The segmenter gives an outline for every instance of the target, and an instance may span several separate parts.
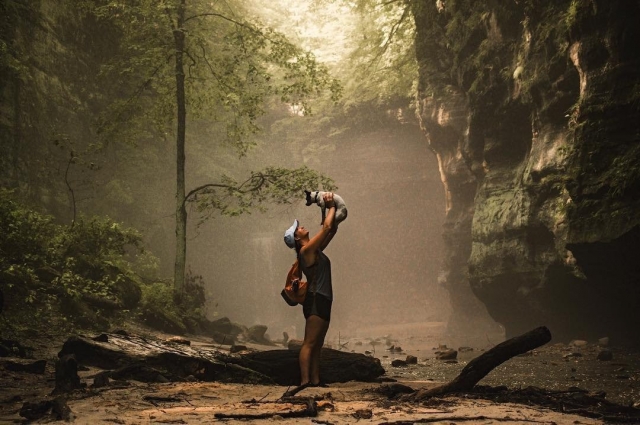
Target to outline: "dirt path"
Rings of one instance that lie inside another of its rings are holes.
[[[304,406],[287,403],[277,400],[287,388],[281,387],[210,383],[176,383],[170,384],[136,385],[129,388],[103,391],[93,397],[68,402],[77,423],[153,424],[157,423],[192,424],[207,424],[216,420],[216,414],[239,414],[258,415],[267,413],[279,414],[293,410],[304,410]],[[299,395],[317,398],[318,416],[314,418],[286,418],[255,419],[248,422],[313,423],[350,424],[360,422],[378,423],[395,422],[411,423],[422,422],[443,423],[462,422],[470,424],[487,424],[491,423],[514,424],[532,423],[537,424],[598,424],[602,422],[578,416],[562,414],[541,409],[512,404],[499,404],[487,401],[455,398],[445,398],[432,405],[421,405],[392,402],[369,390],[380,384],[347,383],[334,385],[330,388],[307,389]],[[419,387],[420,383],[413,382],[411,387]],[[248,421],[226,420],[231,423]]]
[[[422,404],[391,401],[374,390],[383,384],[353,383],[335,384],[328,388],[311,388],[299,393],[300,398],[312,397],[317,401],[318,413],[317,417],[295,418],[284,418],[280,415],[286,412],[304,410],[305,405],[288,403],[278,399],[287,388],[279,386],[269,386],[211,383],[186,383],[144,384],[133,381],[127,388],[109,388],[73,393],[67,401],[73,423],[84,424],[207,424],[220,420],[215,414],[274,415],[270,418],[248,420],[224,419],[229,423],[312,423],[335,424],[370,423],[434,423],[447,424],[454,423],[477,424],[599,424],[603,422],[574,415],[557,413],[545,409],[515,404],[449,397]],[[31,387],[31,394],[24,393],[19,399],[11,400],[5,392],[0,410],[0,423],[24,423],[18,412],[26,398],[44,392]],[[404,382],[415,389],[434,384],[422,382]],[[46,417],[30,423],[49,423],[51,418]]]
[[[262,415],[270,418],[249,420],[223,419],[230,423],[316,423],[327,424],[382,423],[405,424],[413,423],[462,424],[600,424],[605,422],[568,413],[562,413],[539,407],[507,402],[496,402],[480,398],[445,397],[420,403],[392,400],[377,391],[383,384],[350,382],[342,384],[333,384],[328,388],[308,388],[298,394],[301,398],[311,397],[316,400],[318,413],[316,417],[294,418],[282,418],[289,412],[298,412],[305,409],[305,405],[286,403],[280,399],[287,387],[216,383],[210,382],[144,383],[129,380],[129,385],[92,389],[93,378],[101,369],[91,368],[80,372],[80,377],[90,388],[76,391],[68,396],[67,403],[73,424],[207,424],[223,420],[215,415]],[[54,363],[63,340],[53,341],[49,339],[32,345],[36,348],[35,359],[48,359],[45,374],[14,372],[0,365],[0,424],[25,423],[25,419],[18,414],[25,403],[48,398],[55,384]],[[438,385],[437,380],[421,381],[411,376],[410,369],[404,374],[397,370],[386,372],[402,383],[416,389]],[[206,345],[212,343],[207,338],[193,338],[194,345]],[[48,416],[29,423],[47,423],[52,421]],[[404,339],[403,344],[410,347],[412,341]],[[383,364],[388,363],[391,358],[385,358]]]

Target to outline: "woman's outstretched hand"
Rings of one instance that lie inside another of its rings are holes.
[[[335,204],[333,198],[333,194],[332,192],[328,192],[324,194],[323,195],[323,200],[325,204],[325,207],[328,208],[335,207]]]

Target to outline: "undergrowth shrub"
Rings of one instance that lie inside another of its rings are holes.
[[[0,189],[0,294],[4,300],[4,318],[16,332],[55,327],[62,331],[77,328],[93,328],[102,330],[129,318],[140,318],[153,327],[175,333],[197,332],[204,319],[203,307],[205,302],[203,285],[201,276],[187,275],[184,295],[175,297],[172,283],[158,279],[158,259],[143,249],[141,236],[137,230],[124,227],[108,217],[79,218],[72,227],[56,224],[52,217],[37,212],[14,201],[10,191]]]
[[[204,332],[203,325],[206,321],[204,308],[205,302],[204,282],[201,276],[195,275],[189,271],[185,279],[184,293],[178,296],[174,293],[172,281],[159,281],[142,285],[142,300],[137,314],[143,323],[163,331],[183,334],[187,332],[194,333]]]
[[[140,298],[139,278],[132,270],[137,256],[141,251],[141,237],[137,231],[123,227],[109,218],[99,217],[78,220],[73,227],[56,224],[52,217],[37,212],[13,200],[11,191],[0,190],[0,290],[3,294],[5,318],[16,331],[47,328],[53,324],[60,329],[77,327],[104,327],[137,304]]]

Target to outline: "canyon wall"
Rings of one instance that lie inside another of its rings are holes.
[[[450,0],[446,2],[415,2],[412,8],[416,26],[416,53],[419,65],[418,116],[427,141],[438,160],[447,201],[444,235],[446,255],[441,276],[460,320],[481,301],[491,317],[504,326],[508,338],[540,325],[547,325],[557,340],[608,337],[621,342],[640,343],[636,328],[640,319],[640,268],[638,243],[640,239],[640,66],[639,31],[640,2],[627,0],[493,1]]]

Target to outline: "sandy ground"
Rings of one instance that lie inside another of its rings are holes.
[[[98,369],[91,368],[80,372],[80,376],[89,388],[83,391],[76,391],[68,397],[67,404],[71,411],[71,422],[79,424],[205,424],[216,422],[240,423],[353,424],[357,423],[392,424],[430,423],[443,424],[600,424],[605,422],[568,413],[560,413],[543,408],[511,403],[499,403],[487,400],[456,397],[433,399],[426,403],[405,402],[392,400],[374,390],[385,384],[353,382],[332,385],[328,388],[308,388],[298,394],[297,403],[291,404],[280,399],[287,387],[232,384],[211,382],[147,383],[132,381],[125,387],[114,386],[96,389],[90,388]],[[55,384],[54,373],[54,361],[64,339],[59,341],[41,340],[36,344],[36,358],[46,358],[48,362],[45,374],[38,375],[11,371],[0,365],[0,424],[26,423],[19,413],[24,403],[48,398]],[[419,330],[404,326],[405,335],[394,329],[369,330],[366,334],[349,336],[349,349],[359,350],[376,349],[389,376],[414,389],[435,386],[443,382],[437,379],[417,380],[408,373],[404,374],[390,368],[388,364],[391,360],[384,350],[384,340],[391,331],[394,342],[401,342],[405,349],[403,353],[412,352],[421,358],[434,355],[430,347],[443,342],[442,336],[426,336],[433,327],[422,325]],[[304,400],[316,400],[318,413],[316,417],[286,418],[288,412],[301,412],[305,410]],[[191,338],[194,345],[211,345],[211,340],[204,338]],[[218,415],[249,415],[249,419],[221,419]],[[47,423],[53,421],[49,416],[29,423]],[[161,338],[167,338],[171,335],[156,334]],[[372,339],[379,341],[376,345],[370,343]],[[266,349],[278,347],[260,347]]]
[[[67,400],[71,413],[71,422],[79,424],[206,424],[223,421],[230,423],[311,423],[328,424],[382,423],[491,424],[599,424],[604,422],[570,414],[564,414],[537,407],[456,397],[448,397],[421,404],[389,400],[374,390],[384,384],[352,382],[332,385],[328,388],[308,388],[298,394],[297,401],[312,397],[317,403],[318,413],[316,417],[282,418],[289,412],[305,411],[305,404],[286,402],[280,399],[287,387],[197,382],[163,383],[151,384],[131,381],[128,387],[111,387],[74,392]],[[0,394],[0,424],[26,423],[18,413],[24,402],[45,398],[54,385],[51,372],[38,376],[4,372]],[[433,382],[404,381],[403,383],[415,389],[437,385]],[[216,414],[236,415],[241,414],[254,416],[254,419],[220,419]],[[98,368],[80,373],[84,381],[90,384]],[[49,416],[29,423],[48,423],[52,421]],[[270,417],[256,418],[256,414]]]
[[[126,389],[113,389],[99,392],[94,396],[69,402],[76,423],[158,424],[162,423],[183,424],[204,424],[224,420],[216,418],[215,414],[245,414],[250,415],[273,414],[273,418],[261,419],[223,419],[229,423],[256,423],[260,422],[345,424],[360,423],[426,423],[447,424],[463,422],[467,424],[521,424],[525,423],[544,424],[597,424],[602,422],[582,417],[514,404],[499,404],[487,401],[450,398],[440,400],[437,405],[426,406],[413,403],[389,402],[382,396],[370,391],[378,384],[349,383],[333,385],[329,388],[306,389],[298,396],[316,398],[319,412],[315,418],[285,418],[278,416],[284,412],[305,410],[305,405],[286,403],[278,400],[286,387],[209,383],[172,383],[168,384],[138,384]],[[420,383],[407,383],[416,388],[420,387]],[[162,401],[164,396],[176,401]]]

